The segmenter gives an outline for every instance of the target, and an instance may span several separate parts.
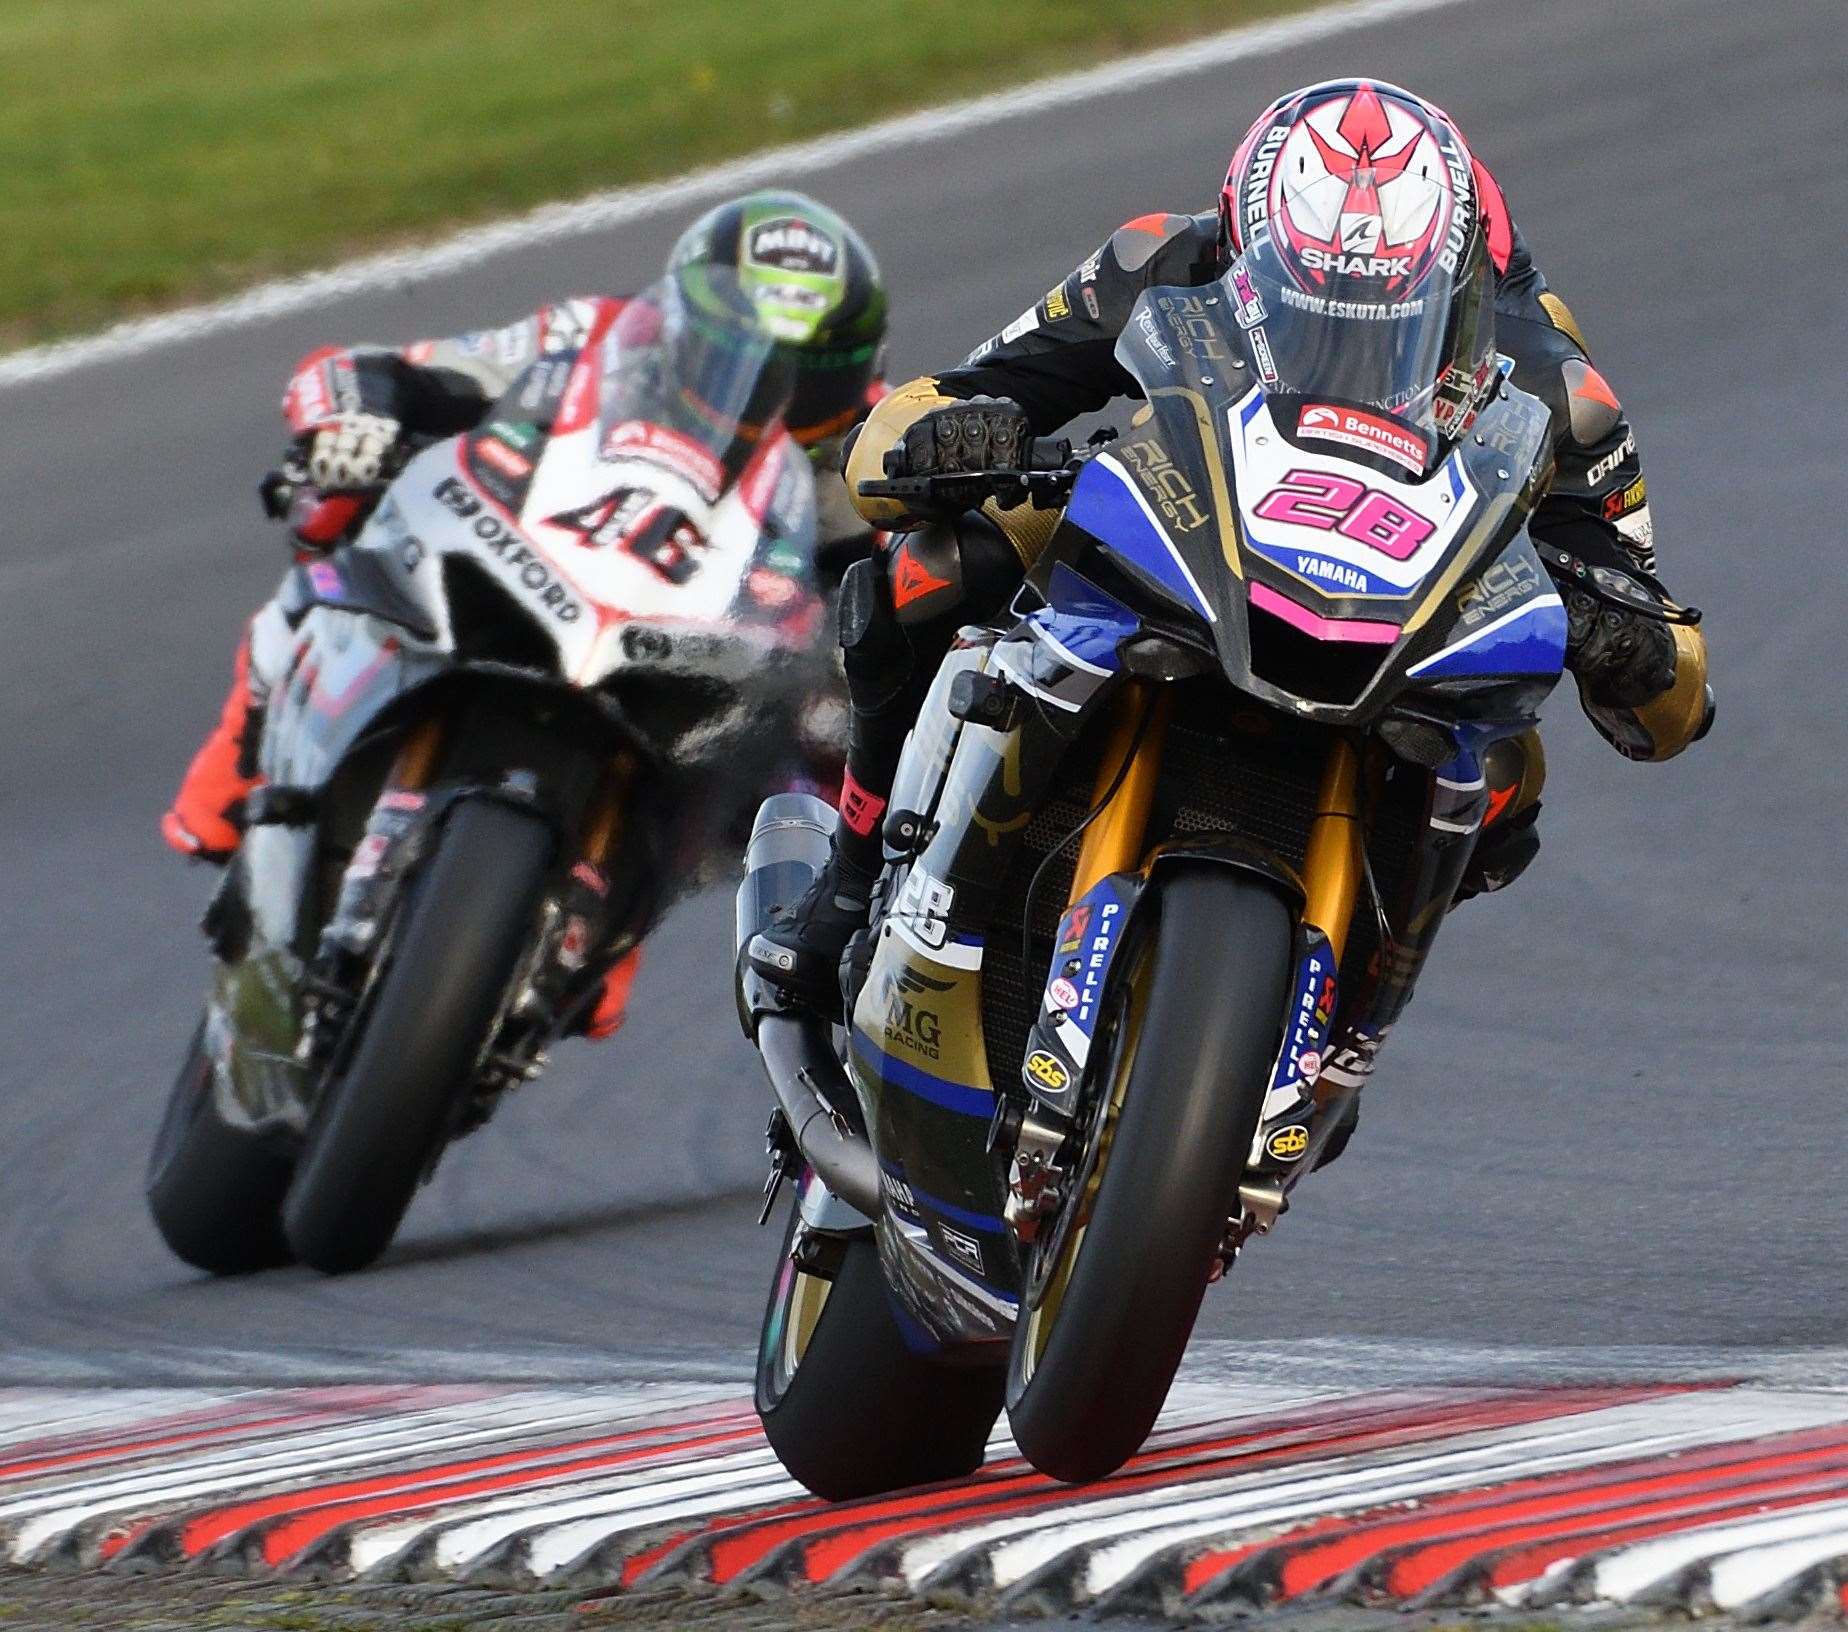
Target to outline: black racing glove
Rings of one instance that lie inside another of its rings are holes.
[[[1676,645],[1669,627],[1661,621],[1613,606],[1580,589],[1568,589],[1565,596],[1568,618],[1566,665],[1579,677],[1588,703],[1603,708],[1638,708],[1671,690],[1676,680]]]
[[[951,476],[966,473],[974,477],[993,471],[1022,470],[1030,455],[1032,435],[1025,411],[1010,399],[979,396],[925,413],[906,430],[902,442],[885,456],[887,477]],[[972,479],[965,495],[958,484],[945,484],[939,488],[939,500],[961,505],[978,504],[993,484]]]

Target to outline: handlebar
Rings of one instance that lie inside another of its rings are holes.
[[[1610,607],[1672,625],[1697,626],[1704,617],[1699,607],[1677,605],[1662,586],[1642,571],[1630,572],[1591,564],[1563,549],[1545,546],[1538,548],[1543,562],[1557,583],[1580,589]]]
[[[860,496],[889,498],[932,506],[970,508],[991,496],[1006,506],[1029,500],[1038,508],[1052,508],[1064,503],[1087,455],[1074,456],[1070,441],[1058,438],[1033,438],[1028,445],[1028,462],[1025,468],[934,473],[863,480],[856,486]]]

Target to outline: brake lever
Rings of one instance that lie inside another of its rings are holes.
[[[1550,574],[1557,580],[1563,578],[1606,605],[1673,626],[1695,627],[1701,623],[1703,615],[1699,607],[1679,605],[1655,594],[1640,579],[1614,569],[1595,567],[1565,550],[1542,547],[1539,553]],[[1621,591],[1606,580],[1620,580],[1626,587]]]
[[[923,501],[930,504],[993,496],[1005,506],[1031,499],[1037,508],[1050,508],[1065,503],[1082,460],[1072,460],[1053,469],[1020,469],[930,474],[922,476],[863,479],[855,490],[862,497]]]

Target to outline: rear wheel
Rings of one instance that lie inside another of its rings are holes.
[[[999,1366],[976,1369],[948,1366],[912,1351],[898,1326],[871,1233],[852,1237],[810,1237],[810,1245],[822,1249],[810,1269],[791,1258],[802,1236],[798,1209],[793,1207],[762,1327],[754,1399],[766,1436],[786,1470],[813,1493],[834,1501],[965,1476],[981,1466],[989,1433],[1002,1408],[1003,1372]]]
[[[293,1167],[289,1152],[276,1138],[229,1122],[221,1115],[214,1090],[215,1069],[205,1046],[205,1022],[200,1022],[175,1082],[150,1156],[145,1190],[156,1227],[171,1250],[188,1264],[217,1275],[240,1274],[288,1263],[291,1255],[281,1227],[280,1212]]]
[[[409,885],[388,963],[354,1022],[359,1034],[322,1093],[282,1216],[288,1240],[298,1259],[329,1274],[368,1265],[387,1248],[418,1186],[437,1156],[496,1030],[507,994],[530,943],[553,846],[551,831],[540,818],[492,801],[477,798],[460,803],[443,824],[434,853]]]
[[[1143,1444],[1166,1398],[1198,1312],[1258,1123],[1287,993],[1293,933],[1292,914],[1273,889],[1229,869],[1175,872],[1161,884],[1155,925],[1138,924],[1099,1034],[1103,1046],[1087,1088],[1085,1150],[1062,1206],[1027,1253],[1026,1282],[1008,1367],[1008,1412],[1016,1441],[1033,1466],[1056,1478],[1079,1483],[1111,1474]]]

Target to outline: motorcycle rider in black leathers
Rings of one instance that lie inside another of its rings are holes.
[[[1202,286],[1223,278],[1247,246],[1249,233],[1294,230],[1267,218],[1290,204],[1290,187],[1317,181],[1340,203],[1329,215],[1324,258],[1384,248],[1420,228],[1395,218],[1388,187],[1423,131],[1435,153],[1455,154],[1446,182],[1459,234],[1481,237],[1492,279],[1495,349],[1513,361],[1512,382],[1550,408],[1556,469],[1528,524],[1533,538],[1588,563],[1654,575],[1652,525],[1635,437],[1616,395],[1588,359],[1585,341],[1567,305],[1548,288],[1494,181],[1440,109],[1383,82],[1352,80],[1315,85],[1280,99],[1253,126],[1234,157],[1217,211],[1138,216],[958,367],[899,386],[875,411],[848,450],[847,486],[866,517],[891,533],[888,547],[852,570],[844,587],[841,635],[852,703],[852,735],[833,856],[808,895],[748,948],[754,968],[824,1013],[839,1010],[839,957],[865,916],[882,862],[880,824],[903,742],[956,628],[996,613],[1057,527],[1057,511],[985,506],[953,516],[915,514],[893,500],[857,496],[860,480],[1018,467],[1028,436],[1041,436],[1138,389],[1113,352],[1139,294],[1153,286]],[[1712,716],[1704,643],[1698,630],[1616,610],[1562,581],[1569,622],[1567,660],[1592,723],[1620,752],[1635,759],[1666,760],[1703,734]],[[1544,764],[1535,732],[1488,755],[1489,814],[1458,899],[1507,885],[1533,858]],[[1466,415],[1496,379],[1439,381],[1436,400]],[[1273,177],[1288,132],[1313,141],[1302,177]]]

